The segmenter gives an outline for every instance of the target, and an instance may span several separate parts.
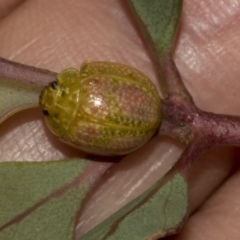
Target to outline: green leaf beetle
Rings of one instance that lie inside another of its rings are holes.
[[[160,124],[161,118],[161,103],[158,91],[154,85],[144,74],[133,68],[118,63],[100,62],[85,62],[79,71],[73,68],[67,69],[58,74],[57,81],[50,83],[42,92],[40,96],[40,106],[42,107],[46,122],[50,130],[64,142],[91,154],[112,156],[115,155],[123,155],[131,152],[140,147],[150,139]]]

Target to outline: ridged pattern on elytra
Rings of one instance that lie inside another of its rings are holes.
[[[77,112],[76,120],[72,123],[72,127],[68,135],[71,139],[72,143],[79,145],[83,150],[94,153],[111,155],[128,153],[139,147],[147,141],[153,134],[159,124],[160,118],[160,100],[156,88],[145,76],[134,69],[117,64],[95,63],[91,63],[82,67],[80,76],[81,82],[79,104],[79,108]]]
[[[113,125],[146,128],[151,128],[156,125],[156,119],[158,116],[158,105],[154,99],[149,96],[147,90],[141,88],[133,83],[126,82],[121,80],[102,77],[98,78],[90,78],[82,81],[80,92],[79,112],[82,118],[91,118],[91,121],[103,121]]]
[[[154,133],[160,122],[160,99],[157,91],[155,87],[147,77],[136,70],[119,64],[100,62],[90,62],[83,65],[80,71],[80,77],[75,80],[79,83],[78,96],[78,101],[74,110],[68,130],[60,136],[67,143],[90,153],[104,155],[119,155],[129,153],[144,144]],[[67,76],[66,71],[60,73],[58,79],[66,79],[65,86],[67,86]],[[64,105],[66,104],[64,99]]]

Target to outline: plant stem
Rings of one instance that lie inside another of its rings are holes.
[[[156,62],[155,60],[156,69],[163,96],[163,100],[164,99],[168,98],[168,96],[174,94],[181,95],[182,97],[182,102],[184,99],[184,101],[192,103],[192,98],[185,86],[182,80],[171,54],[168,54],[163,58],[155,56]]]
[[[46,84],[47,83],[55,80],[56,78],[57,73],[52,72],[48,70],[38,68],[14,62],[1,58],[0,59],[0,80],[3,81],[10,81],[22,83],[23,82],[27,83],[36,87],[38,87],[43,88]]]
[[[188,144],[180,159],[179,165],[181,169],[187,170],[192,164],[197,157],[212,146],[223,145],[240,146],[240,117],[221,114],[216,114],[203,111],[196,107],[194,103],[187,103],[183,100],[182,95],[172,94],[165,100],[163,100],[163,121],[160,130],[160,134],[170,136]]]

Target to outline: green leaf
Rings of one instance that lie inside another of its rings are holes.
[[[159,55],[163,56],[171,50],[175,40],[176,35],[182,8],[183,0],[128,0],[129,3],[135,16],[138,21],[144,36],[145,36],[147,44],[151,46],[153,51],[158,53]]]
[[[10,116],[19,111],[24,109],[38,106],[40,92],[42,91],[43,87],[47,85],[49,81],[54,81],[57,74],[46,70],[34,68],[35,67],[28,66],[13,62],[0,58],[0,123]]]
[[[129,4],[141,30],[146,43],[152,56],[158,77],[162,92],[162,97],[165,98],[172,94],[181,95],[184,100],[189,101],[192,99],[185,86],[176,67],[172,57],[180,19],[182,10],[183,0],[128,0]]]
[[[0,164],[0,174],[1,178],[0,185],[0,240],[10,240],[14,239],[23,240],[30,240],[34,239],[45,240],[53,239],[64,240],[73,239],[74,230],[76,217],[82,201],[91,186],[94,182],[106,169],[101,164],[79,159],[72,159],[74,160],[49,162],[9,162]]]
[[[91,240],[95,239],[102,240],[137,240],[156,239],[174,233],[182,224],[188,212],[188,185],[183,176],[179,173],[176,173],[168,175],[162,180],[160,180],[145,192],[97,226],[78,239],[81,240]]]
[[[41,89],[31,88],[20,83],[15,82],[5,81],[2,79],[0,79],[0,103],[1,101],[0,108],[0,123],[8,117],[21,110],[36,106],[37,106],[39,96]]]

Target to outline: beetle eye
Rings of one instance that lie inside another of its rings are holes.
[[[43,114],[46,116],[49,116],[49,114],[48,110],[43,110]]]
[[[50,85],[52,89],[57,90],[58,86],[58,85],[57,81],[55,81],[50,84]]]

